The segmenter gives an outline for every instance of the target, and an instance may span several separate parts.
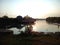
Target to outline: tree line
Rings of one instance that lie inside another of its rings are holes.
[[[0,28],[4,28],[15,27],[19,27],[19,28],[24,26],[25,25],[34,23],[34,21],[28,21],[34,19],[29,17],[28,20],[26,17],[18,16],[15,18],[10,18],[7,16],[2,16],[4,17],[0,17]]]
[[[60,17],[50,17],[46,18],[46,21],[49,23],[60,23]]]

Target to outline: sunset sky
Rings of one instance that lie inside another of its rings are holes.
[[[60,3],[59,5],[60,1],[60,0],[0,0],[0,17],[4,15],[7,15],[9,17],[15,17],[19,15],[23,16],[23,17],[27,15],[31,16],[29,17],[38,18],[45,18],[51,16],[59,16],[60,18],[60,11],[59,13],[60,9]]]

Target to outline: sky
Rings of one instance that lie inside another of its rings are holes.
[[[60,17],[60,11],[59,13],[60,9],[60,0],[0,0],[0,17],[5,16],[3,15],[7,15],[9,17],[15,17],[19,15],[23,16],[23,17],[27,15],[34,18],[42,18],[53,17],[51,16],[55,17],[58,16],[56,17]]]

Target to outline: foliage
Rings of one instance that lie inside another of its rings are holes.
[[[49,23],[60,23],[60,17],[50,17],[46,18],[46,21]]]
[[[2,16],[4,17],[0,17],[0,28],[9,28],[14,27],[21,28],[26,25],[31,24],[35,23],[34,22],[34,19],[32,18],[28,18],[28,19],[21,17],[23,16],[18,16],[15,18],[10,18],[7,16]],[[32,21],[31,22],[31,20],[32,20]],[[23,26],[22,27],[22,25],[23,25]]]

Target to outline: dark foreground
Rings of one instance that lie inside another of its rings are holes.
[[[0,35],[0,45],[60,45],[60,36],[56,36],[46,35],[37,36],[35,35],[31,35],[27,36],[26,34],[26,36],[16,35]]]

